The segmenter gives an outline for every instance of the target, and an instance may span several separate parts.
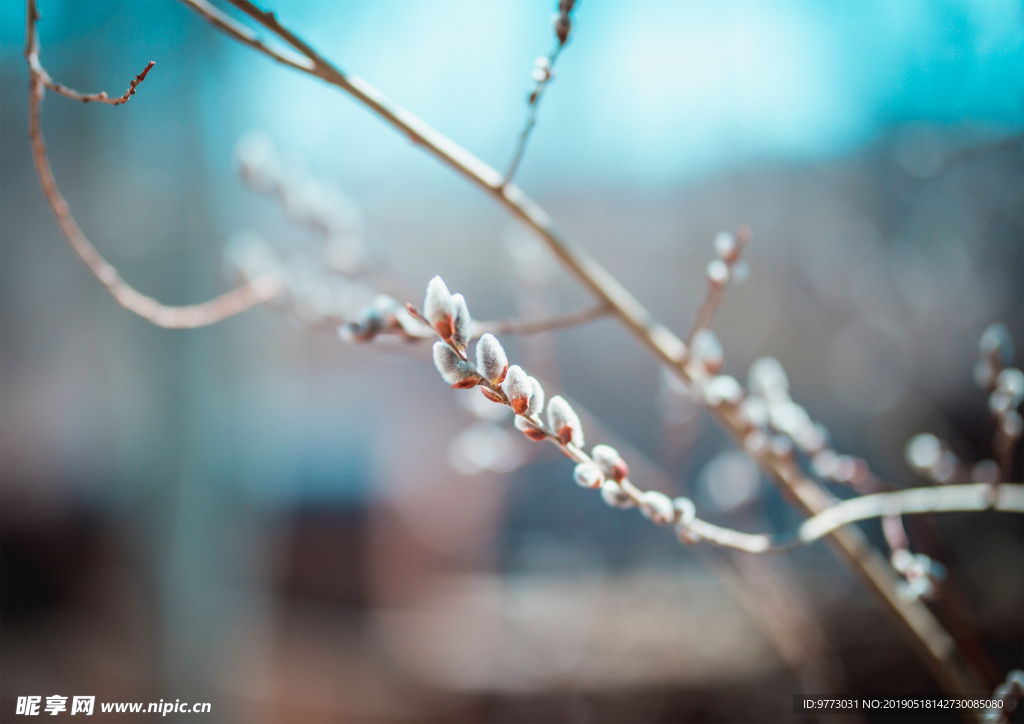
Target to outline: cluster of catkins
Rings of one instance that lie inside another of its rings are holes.
[[[975,368],[975,378],[978,385],[989,393],[988,405],[991,413],[995,416],[1001,432],[1005,439],[1003,444],[1009,447],[1017,443],[1024,432],[1024,420],[1017,409],[1024,400],[1024,371],[1010,366],[1013,356],[1012,338],[1006,326],[998,322],[989,326],[984,332],[979,343],[979,359]]]
[[[901,548],[892,552],[891,559],[892,566],[904,577],[897,588],[898,594],[907,599],[923,598],[929,600],[935,597],[939,590],[939,586],[946,577],[946,568],[937,561],[924,554],[915,554],[905,548]]]
[[[434,363],[444,380],[457,390],[477,387],[491,401],[509,406],[516,415],[515,426],[530,439],[536,441],[551,440],[575,463],[574,479],[581,487],[599,489],[606,503],[617,508],[638,507],[644,515],[659,524],[676,524],[681,538],[691,543],[696,539],[685,527],[696,517],[693,502],[686,498],[672,499],[658,491],[641,491],[630,483],[628,465],[616,449],[607,445],[594,445],[589,455],[584,451],[585,441],[583,429],[578,415],[563,397],[557,395],[545,402],[545,393],[540,383],[517,365],[510,365],[503,347],[494,335],[486,332],[476,343],[474,361],[465,352],[471,340],[472,322],[465,299],[462,294],[452,294],[439,276],[435,276],[428,284],[421,318],[435,330],[440,339],[433,346]]]
[[[998,452],[1012,451],[1024,432],[1024,422],[1018,408],[1024,400],[1024,371],[1008,366],[1014,357],[1010,331],[1002,323],[994,323],[985,330],[980,339],[979,355],[974,372],[975,382],[988,393],[988,406],[998,425],[995,445]],[[998,463],[990,459],[980,461],[968,470],[945,441],[929,433],[921,433],[911,438],[905,449],[905,459],[912,469],[939,484],[966,483],[997,483],[1003,473]]]
[[[285,292],[270,305],[293,314],[306,324],[329,326],[350,318],[355,311],[366,306],[373,298],[373,291],[354,278],[377,262],[364,240],[362,215],[356,204],[334,185],[315,177],[298,164],[281,157],[266,134],[254,130],[241,137],[235,147],[238,173],[252,190],[278,200],[293,223],[310,228],[320,237],[318,243],[282,252],[254,231],[244,230],[233,235],[224,249],[225,272],[235,283],[247,283],[264,276],[275,276],[283,285]]]

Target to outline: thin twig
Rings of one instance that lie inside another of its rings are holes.
[[[555,64],[565,44],[558,42],[548,57],[548,66],[545,70],[547,75],[529,97],[529,107],[527,117],[511,162],[501,185],[507,185],[512,181],[524,154],[531,133],[535,125],[538,108],[545,89],[551,81]]]
[[[685,381],[689,380],[684,366],[686,346],[682,340],[654,318],[632,294],[590,256],[568,244],[555,229],[550,216],[514,184],[505,184],[498,172],[357,77],[346,75],[325,61],[283,28],[251,3],[233,0],[234,4],[302,53],[311,63],[297,62],[263,44],[253,33],[202,0],[182,0],[226,34],[280,62],[320,78],[352,95],[413,141],[496,199],[515,217],[537,233],[552,251],[590,292],[609,307],[622,323],[671,371]],[[979,698],[985,694],[975,676],[966,667],[951,637],[923,603],[898,596],[896,572],[858,529],[849,527],[836,530],[830,538],[833,547],[900,625],[945,691],[959,698]],[[830,496],[788,460],[762,453],[754,458],[808,516],[829,506]],[[750,426],[737,411],[725,408],[714,411],[717,419],[738,444]]]
[[[474,322],[473,329],[473,338],[478,337],[487,332],[497,335],[530,335],[576,327],[610,315],[612,311],[605,305],[600,304],[570,313],[533,320],[526,320],[486,321]]]
[[[110,98],[105,91],[91,94],[85,94],[74,90],[54,81],[39,62],[37,23],[40,17],[33,0],[27,7],[27,27],[25,56],[28,62],[31,76],[38,80],[48,89],[67,98],[84,102],[97,102],[115,106],[127,103],[131,96],[135,94],[137,86],[144,81],[149,72],[155,65],[155,61],[150,61],[141,73],[135,76],[124,95],[116,98]]]
[[[691,345],[694,337],[698,331],[709,328],[724,296],[725,289],[728,285],[729,279],[718,280],[708,277],[708,291],[697,313],[685,340],[687,347]],[[741,257],[744,248],[752,238],[752,233],[749,227],[742,225],[735,235],[735,246],[731,254],[726,258],[721,260],[726,266],[730,276]]]
[[[33,0],[27,0],[26,56],[30,73],[29,113],[29,134],[36,168],[44,194],[64,235],[74,251],[122,307],[161,327],[170,328],[191,328],[209,325],[240,313],[277,296],[283,291],[283,284],[274,277],[261,277],[204,303],[186,306],[167,306],[143,294],[126,283],[114,267],[104,259],[79,228],[57,186],[49,162],[39,120],[40,106],[45,93],[47,76],[39,62],[39,48],[36,24],[39,17]],[[127,100],[153,63],[135,79],[125,98],[109,104],[116,105]]]
[[[602,305],[597,305],[565,314],[529,320],[510,320],[472,321],[471,339],[477,339],[487,333],[498,335],[527,336],[577,327],[610,315],[610,310]],[[400,324],[379,329],[362,341],[369,342],[382,336],[396,336],[411,342],[437,339],[437,332],[414,305],[406,305],[406,309],[413,318],[421,323],[419,327],[409,328]],[[342,319],[331,320],[330,325],[335,327],[345,324],[355,324]]]
[[[95,102],[107,104],[115,106],[127,103],[131,96],[135,94],[137,86],[145,79],[149,72],[155,65],[155,61],[150,61],[141,73],[133,79],[124,95],[116,98],[110,98],[105,91],[91,94],[84,94],[54,81],[39,65],[35,57],[36,65],[35,71],[41,78],[47,89],[68,98],[86,103]]]
[[[1008,512],[1024,513],[1024,485],[998,483],[919,488],[861,496],[838,504],[807,520],[797,530],[798,543],[806,543],[820,538],[838,528],[852,522],[878,517],[941,512],[993,510]]]
[[[895,492],[866,495],[837,503],[805,521],[795,530],[776,535],[750,534],[722,527],[697,519],[685,526],[701,538],[722,546],[753,553],[762,553],[786,550],[813,542],[853,522],[881,517],[931,513],[993,510],[1014,513],[1024,513],[1024,484],[973,484],[909,489]]]

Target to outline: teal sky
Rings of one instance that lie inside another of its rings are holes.
[[[528,183],[660,183],[692,178],[752,163],[819,160],[861,147],[895,126],[915,121],[961,127],[980,135],[1003,136],[1024,130],[1024,4],[1017,1],[954,2],[903,0],[856,2],[621,2],[581,0],[573,39],[558,65],[521,178]],[[89,86],[119,89],[151,56],[159,64],[146,89],[148,108],[160,124],[181,121],[171,110],[176,100],[161,92],[181,83],[200,84],[197,116],[214,165],[231,163],[220,150],[249,128],[263,128],[299,155],[366,181],[393,176],[394,163],[404,164],[406,180],[415,183],[429,174],[406,141],[348,99],[206,31],[200,19],[175,2],[72,3],[41,0],[47,66]],[[359,75],[494,165],[504,167],[523,119],[533,58],[550,50],[552,2],[468,2],[389,0],[360,3],[275,1],[278,15],[347,71]],[[0,0],[4,74],[25,73],[20,57],[24,7],[19,1]]]

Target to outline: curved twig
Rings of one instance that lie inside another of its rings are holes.
[[[128,92],[120,99],[107,99],[103,93],[86,96],[54,83],[40,64],[38,37],[36,26],[39,17],[33,0],[28,0],[25,56],[28,62],[30,78],[29,113],[29,133],[35,165],[43,191],[63,234],[79,258],[100,281],[121,306],[159,326],[167,328],[191,328],[205,326],[238,314],[281,294],[284,288],[281,282],[273,277],[261,277],[204,303],[185,306],[169,306],[141,293],[125,282],[115,268],[105,260],[80,229],[58,188],[49,162],[39,120],[40,106],[47,87],[65,96],[87,102],[92,100],[117,105],[126,102],[155,63],[150,63],[144,71],[133,80]]]
[[[40,77],[46,88],[58,94],[71,99],[81,101],[85,103],[96,102],[117,106],[128,102],[131,96],[135,94],[137,86],[145,79],[149,72],[155,65],[155,61],[150,61],[140,74],[134,77],[124,95],[111,99],[105,91],[91,94],[85,94],[74,90],[54,81],[38,63],[38,59],[35,55],[30,61],[35,63],[34,70]]]
[[[993,510],[1014,513],[1024,513],[1024,484],[971,484],[910,489],[862,496],[837,503],[805,521],[795,530],[777,535],[751,534],[720,527],[695,518],[687,527],[700,537],[720,545],[753,553],[781,551],[816,541],[851,523],[879,517],[931,513]]]

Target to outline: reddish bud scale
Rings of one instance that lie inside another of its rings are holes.
[[[498,394],[491,390],[486,387],[481,386],[480,389],[484,396],[493,402],[503,404],[503,400]]]
[[[541,431],[537,429],[533,428],[529,428],[523,431],[526,436],[531,440],[540,442],[546,440],[546,435]]]
[[[502,372],[496,383],[500,385],[505,379],[507,375],[509,367],[509,364],[506,362]]]
[[[573,432],[572,428],[569,424],[565,424],[557,432],[559,438],[563,444],[568,444],[572,442]]]
[[[440,336],[446,341],[450,339],[452,335],[452,316],[449,314],[443,319],[439,321],[435,324],[435,328]]]
[[[480,377],[469,377],[463,380],[458,381],[452,385],[452,389],[469,389],[478,385],[480,381]]]
[[[614,465],[612,471],[612,477],[616,480],[621,482],[629,477],[629,469],[625,461],[620,458]]]
[[[526,413],[528,409],[529,401],[528,397],[521,397],[510,400],[511,407],[517,415],[522,415]]]

